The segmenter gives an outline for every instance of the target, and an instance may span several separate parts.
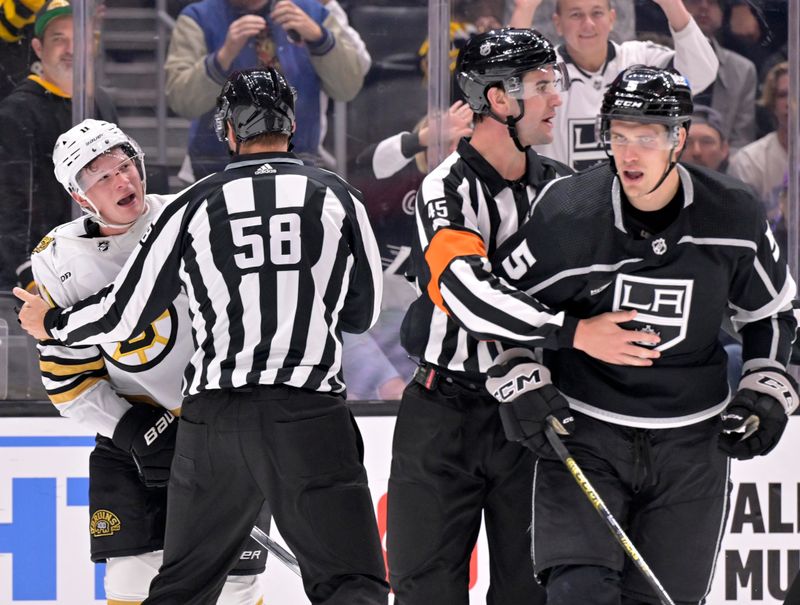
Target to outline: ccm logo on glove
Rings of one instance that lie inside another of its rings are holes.
[[[508,381],[496,386],[492,394],[499,402],[506,402],[514,399],[521,393],[527,390],[538,388],[546,383],[542,376],[543,372],[547,372],[549,381],[549,371],[540,365],[527,372],[523,370],[518,374],[511,377]],[[526,366],[533,366],[534,364],[527,363]]]

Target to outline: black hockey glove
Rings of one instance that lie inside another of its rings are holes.
[[[166,409],[145,404],[135,404],[122,417],[116,427],[112,439],[115,446],[131,454],[138,469],[140,478],[146,487],[158,487],[167,485],[173,456],[178,422],[175,417]]]
[[[722,413],[722,432],[719,439],[719,448],[731,457],[743,460],[766,454],[776,446],[782,435],[790,416],[797,407],[799,401],[794,380],[786,373],[777,369],[769,368],[748,373],[740,380],[738,392]]]
[[[549,369],[534,360],[530,351],[523,349],[511,349],[498,357],[493,367],[489,370],[486,385],[487,389],[500,403],[499,410],[502,423],[507,439],[520,443],[535,452],[539,457],[557,459],[556,454],[548,442],[545,431],[547,417],[552,415],[561,425],[556,431],[563,435],[573,434],[574,420],[566,399],[551,382]]]

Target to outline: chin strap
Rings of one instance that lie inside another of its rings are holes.
[[[525,153],[530,146],[523,146],[519,140],[516,128],[517,123],[525,116],[525,109],[523,103],[516,99],[520,110],[519,116],[509,116],[504,119],[500,117],[490,109],[488,114],[491,118],[507,127],[509,135],[516,147],[520,152]]]
[[[138,217],[127,223],[121,224],[112,223],[104,219],[92,201],[88,197],[84,197],[91,209],[81,206],[81,209],[93,219],[97,223],[102,226],[117,229],[126,229],[130,227],[149,211],[149,206],[145,197],[143,203],[142,211]]]

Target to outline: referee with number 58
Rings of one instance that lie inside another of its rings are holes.
[[[279,72],[271,68],[235,72],[227,81],[217,102],[216,127],[219,138],[229,144],[233,157],[225,170],[199,181],[164,207],[113,284],[69,309],[49,308],[41,298],[14,290],[25,301],[19,319],[31,335],[73,345],[122,341],[142,332],[185,287],[189,299],[195,350],[184,376],[184,400],[170,482],[164,560],[145,604],[215,604],[229,570],[234,566],[264,499],[268,501],[278,528],[300,563],[307,598],[315,604],[344,605],[386,604],[388,591],[380,542],[362,457],[363,447],[359,431],[345,404],[341,360],[342,332],[362,333],[376,321],[380,309],[382,272],[378,248],[358,191],[330,172],[306,166],[288,151],[294,124],[294,91]]]

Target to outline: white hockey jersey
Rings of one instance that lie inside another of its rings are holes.
[[[111,437],[118,421],[130,407],[129,401],[147,401],[177,412],[182,402],[181,387],[183,372],[193,351],[187,296],[182,292],[164,313],[142,333],[126,341],[95,346],[65,346],[55,341],[42,341],[39,346],[42,380],[50,399],[63,416],[71,417],[100,434]],[[39,291],[56,306],[67,307],[109,285],[115,278],[160,210],[173,196],[146,195],[149,210],[128,232],[119,235],[101,236],[89,218],[83,217],[55,228],[41,241],[32,254],[32,269]]]
[[[716,78],[719,63],[713,48],[692,18],[686,27],[679,32],[672,31],[675,50],[651,42],[629,41],[620,44],[609,42],[607,59],[600,71],[593,73],[587,72],[575,65],[564,46],[558,46],[557,53],[560,60],[565,62],[570,76],[570,90],[561,94],[562,105],[556,109],[553,133],[553,143],[534,147],[538,153],[566,164],[576,170],[582,170],[607,159],[605,153],[595,136],[595,124],[606,90],[619,73],[626,68],[638,64],[659,67],[671,65],[685,76],[695,94],[707,88]]]

